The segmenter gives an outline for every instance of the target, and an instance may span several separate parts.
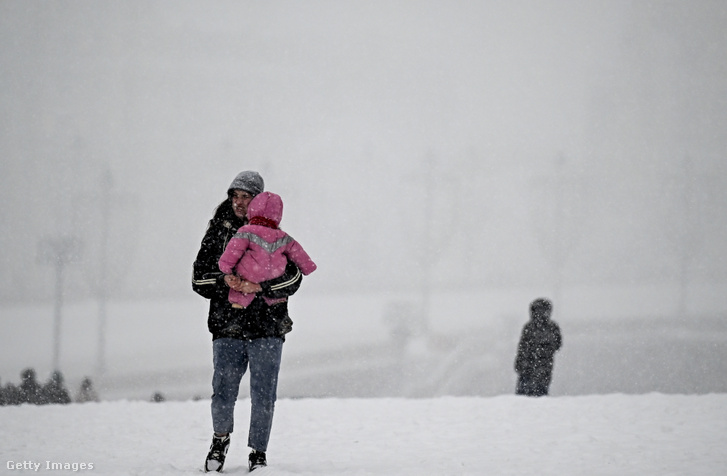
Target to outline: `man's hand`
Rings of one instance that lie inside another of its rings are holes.
[[[237,288],[240,284],[241,280],[238,276],[232,275],[225,275],[224,278],[225,283],[231,288],[235,290],[237,290]]]
[[[259,284],[244,280],[240,280],[240,284],[237,290],[246,294],[252,294],[257,292],[262,291],[262,287]]]
[[[232,289],[236,291],[241,292],[244,294],[252,294],[261,291],[262,287],[258,284],[248,281],[244,280],[237,276],[231,275],[226,275],[224,278],[226,284]]]

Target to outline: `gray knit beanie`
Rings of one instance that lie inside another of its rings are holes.
[[[235,189],[243,190],[255,196],[262,192],[264,189],[264,182],[259,173],[252,171],[243,171],[237,175],[228,188],[228,193]]]

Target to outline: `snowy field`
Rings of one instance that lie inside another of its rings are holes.
[[[546,293],[537,289],[513,289],[463,293],[442,293],[433,297],[428,334],[413,337],[408,343],[393,338],[389,313],[393,306],[419,303],[418,295],[374,294],[323,296],[303,292],[290,301],[294,327],[285,344],[279,392],[280,397],[390,397],[493,396],[513,393],[516,378],[512,368],[519,333],[527,319],[527,305],[533,297]],[[675,290],[665,287],[570,289],[556,306],[554,317],[563,330],[564,348],[557,354],[552,394],[558,396],[619,393],[636,394],[655,392],[670,394],[727,393],[727,284],[708,287],[692,286],[688,319],[674,320]],[[64,307],[61,333],[60,366],[73,393],[85,375],[93,376],[102,400],[148,400],[157,390],[173,401],[210,397],[212,364],[210,338],[206,328],[206,301],[190,292],[186,299],[130,302],[110,301],[108,307],[104,377],[98,377],[98,326],[96,305],[92,301],[69,303]],[[34,367],[41,383],[51,375],[53,311],[51,304],[0,306],[0,384],[18,383],[21,370]]]
[[[601,475],[723,475],[727,462],[727,394],[694,396],[653,394],[641,395],[613,395],[598,396],[534,398],[507,396],[487,398],[451,397],[428,399],[288,399],[279,400],[268,455],[269,467],[253,474],[266,475],[527,475],[532,474],[566,476]],[[161,475],[200,474],[211,435],[208,399],[195,402],[163,402],[120,401],[67,405],[0,407],[0,474],[28,474]],[[246,475],[246,448],[248,400],[240,400],[236,410],[237,424],[224,473]],[[38,464],[38,471],[17,468]]]
[[[600,296],[573,297],[554,316],[564,330],[565,347],[556,357],[556,369],[549,399],[532,399],[512,396],[515,380],[512,364],[516,343],[533,290],[473,295],[443,295],[434,300],[428,335],[413,338],[405,345],[392,338],[386,310],[402,296],[302,297],[291,304],[295,327],[285,346],[278,404],[269,453],[270,466],[258,475],[463,475],[715,475],[727,469],[727,333],[719,311],[725,307],[718,298],[699,312],[718,319],[680,322],[669,318],[670,303],[644,289],[633,299],[600,297],[616,307],[591,306]],[[174,302],[109,303],[106,376],[97,380],[102,402],[64,406],[0,406],[0,474],[83,474],[144,475],[199,474],[211,435],[209,404],[211,372],[210,344],[205,325],[205,301],[193,298]],[[33,365],[43,382],[50,371],[52,309],[39,305],[0,308],[0,322],[13,332],[0,332],[0,383],[17,382],[20,370]],[[94,374],[97,353],[94,303],[75,303],[65,307],[60,362],[72,392],[82,376]],[[246,474],[247,384],[244,380],[237,412],[237,425],[226,468],[227,474]],[[155,390],[169,398],[163,403],[147,402]],[[725,295],[708,290],[712,298]]]

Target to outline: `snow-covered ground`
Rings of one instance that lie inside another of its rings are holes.
[[[434,300],[428,334],[413,338],[406,346],[393,339],[386,313],[406,296],[302,296],[291,304],[295,327],[285,346],[278,404],[269,454],[270,467],[259,474],[372,475],[480,474],[605,475],[714,475],[727,469],[727,335],[722,319],[675,321],[668,316],[669,306],[654,293],[655,306],[644,306],[645,292],[632,301],[619,297],[616,308],[591,307],[599,296],[574,297],[555,314],[564,331],[565,346],[556,358],[556,370],[550,398],[532,399],[512,396],[515,378],[511,367],[517,339],[533,290],[442,296]],[[97,380],[103,402],[62,406],[0,406],[0,474],[31,474],[36,463],[40,474],[199,474],[211,434],[209,408],[211,363],[209,338],[205,326],[205,302],[192,296],[189,300],[130,303],[112,302],[108,305],[106,376]],[[50,373],[52,314],[50,305],[0,307],[0,384],[16,382],[23,367],[35,367],[41,381]],[[64,307],[60,363],[72,391],[84,374],[93,375],[98,351],[94,303],[74,303]],[[237,408],[237,427],[225,472],[246,473],[246,428],[250,402],[243,396]],[[147,402],[155,390],[170,398],[164,403]],[[701,312],[719,317],[720,302]],[[244,380],[241,395],[248,391]]]
[[[441,293],[432,297],[428,332],[407,342],[392,338],[391,313],[417,305],[419,296],[401,294],[317,295],[303,292],[290,302],[295,325],[285,344],[279,392],[282,397],[397,397],[492,396],[512,393],[516,381],[512,368],[518,336],[527,319],[528,301],[544,292],[537,289],[492,290],[468,293]],[[651,392],[692,394],[727,393],[727,321],[723,320],[727,285],[701,288],[693,285],[689,318],[674,319],[674,290],[666,287],[570,289],[556,305],[554,317],[563,328],[564,346],[556,357],[556,368],[551,393],[558,396],[618,393],[638,394]],[[170,399],[208,398],[211,393],[211,343],[206,327],[206,301],[190,292],[184,299],[134,302],[109,301],[107,308],[106,345],[106,372],[102,378],[97,376],[98,348],[97,310],[94,301],[72,302],[64,306],[59,365],[71,390],[75,391],[84,375],[92,375],[102,399],[148,399],[158,390]],[[51,304],[0,306],[0,385],[19,382],[22,369],[34,367],[41,382],[51,375],[53,312]]]
[[[618,395],[534,398],[510,396],[490,397],[447,397],[424,399],[279,399],[268,456],[269,467],[256,474],[283,475],[546,475],[569,476],[598,475],[723,475],[727,462],[727,395],[715,394],[696,396],[652,394],[640,395]],[[16,469],[39,464],[37,474],[152,475],[200,474],[210,438],[209,400],[155,403],[123,400],[88,404],[0,407],[0,474],[32,474],[34,469]],[[237,423],[225,470],[229,474],[246,474],[248,399],[240,400],[236,409]]]

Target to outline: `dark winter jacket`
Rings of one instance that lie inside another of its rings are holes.
[[[562,342],[560,327],[545,314],[534,313],[529,322],[524,326],[520,340],[515,365],[515,369],[518,374],[527,378],[536,383],[547,386],[551,382],[555,353],[561,348]]]
[[[289,262],[285,272],[281,277],[260,283],[262,290],[246,309],[233,309],[228,300],[229,288],[224,281],[224,274],[219,270],[218,262],[228,242],[240,227],[244,224],[241,220],[212,219],[203,239],[193,267],[192,287],[195,292],[210,300],[208,319],[208,328],[214,339],[229,337],[249,340],[264,337],[282,337],[291,330],[292,322],[288,315],[287,301],[269,307],[260,295],[272,298],[283,298],[294,294],[301,284],[302,276],[296,265]]]

